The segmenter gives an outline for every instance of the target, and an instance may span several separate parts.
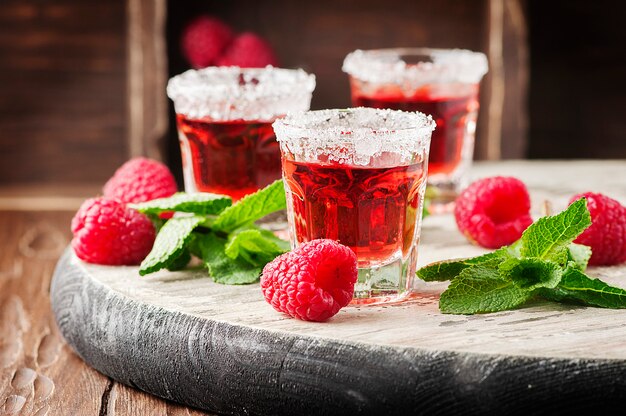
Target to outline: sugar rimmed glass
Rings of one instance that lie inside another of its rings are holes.
[[[432,197],[433,211],[450,211],[454,200],[461,190],[467,185],[469,169],[472,163],[477,115],[479,106],[478,95],[480,81],[488,69],[486,56],[482,53],[458,49],[402,48],[371,50],[357,50],[347,55],[342,69],[349,74],[353,105],[411,111],[418,111],[432,115],[438,125],[432,136],[429,160],[429,192]]]
[[[289,231],[292,248],[317,238],[328,238],[336,240],[352,249],[357,256],[359,275],[354,294],[353,304],[381,303],[399,301],[409,293],[415,272],[423,202],[427,178],[428,152],[431,135],[435,125],[433,119],[421,113],[365,108],[353,108],[302,112],[289,115],[273,124],[282,155],[282,172],[287,198]]]
[[[170,79],[167,88],[168,96],[173,100],[177,118],[177,125],[181,150],[185,190],[189,192],[201,191],[230,195],[235,201],[263,187],[280,178],[280,152],[271,124],[275,120],[290,111],[308,110],[315,85],[315,76],[300,70],[269,67],[262,68],[214,67],[187,71]]]

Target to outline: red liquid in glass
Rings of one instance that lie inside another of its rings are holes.
[[[378,91],[375,95],[367,96],[358,91],[353,91],[353,105],[377,108],[386,108],[407,111],[418,111],[432,116],[437,125],[432,135],[428,167],[430,174],[446,174],[452,172],[462,160],[463,146],[466,134],[467,122],[471,120],[475,121],[478,108],[477,87],[470,86],[468,94],[457,96],[432,96],[427,92],[418,91],[415,95],[407,97],[400,91]]]
[[[324,165],[284,160],[283,167],[285,180],[291,192],[287,194],[288,204],[293,211],[295,235],[299,243],[319,238],[327,238],[334,239],[349,247],[356,253],[360,268],[380,263],[401,252],[405,257],[410,250],[415,238],[415,229],[421,207],[420,191],[424,173],[422,163],[390,168],[376,168],[354,167],[342,165]]]
[[[270,122],[238,121],[217,122],[209,120],[192,120],[177,114],[178,133],[185,137],[180,139],[184,165],[190,160],[192,166],[182,166],[186,170],[191,168],[194,182],[197,191],[229,195],[236,201],[246,195],[254,192],[281,177],[280,150]],[[186,149],[184,138],[189,142]],[[184,154],[188,151],[189,155]]]

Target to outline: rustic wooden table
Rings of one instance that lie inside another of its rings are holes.
[[[162,400],[133,388],[118,383],[87,366],[70,348],[61,337],[52,316],[49,297],[50,279],[58,259],[70,240],[69,224],[74,210],[53,211],[0,210],[0,237],[3,244],[0,253],[0,414],[47,415],[200,415],[205,413]],[[626,161],[580,162],[527,162],[481,163],[472,171],[475,178],[499,173],[521,177],[531,190],[535,212],[545,198],[555,202],[555,209],[563,209],[564,201],[574,192],[593,190],[607,193],[626,203]],[[20,207],[29,207],[28,199],[21,201]],[[429,260],[427,252],[423,254],[421,262]],[[554,175],[563,178],[555,182]],[[614,351],[621,350],[617,344]],[[546,188],[546,181],[552,185]]]
[[[69,347],[59,333],[50,309],[49,284],[56,262],[71,238],[69,225],[74,211],[20,211],[0,210],[0,415],[22,415],[51,416],[74,415],[86,416],[163,415],[206,415],[206,413],[169,402],[114,381],[86,365]],[[20,201],[25,206],[29,205],[27,198]]]

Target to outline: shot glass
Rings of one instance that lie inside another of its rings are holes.
[[[427,178],[428,151],[432,132],[435,126],[433,119],[421,113],[364,108],[311,111],[290,115],[273,123],[282,155],[282,171],[287,199],[287,214],[292,248],[311,240],[321,238],[333,239],[351,248],[357,256],[359,273],[352,303],[365,304],[399,301],[409,293],[415,272],[423,201]]]
[[[486,56],[481,53],[456,49],[399,48],[397,49],[357,50],[347,55],[343,64],[343,71],[349,74],[353,106],[384,108],[408,111],[418,111],[431,115],[438,125],[432,136],[429,160],[428,193],[431,198],[431,206],[434,211],[449,211],[460,191],[467,185],[469,169],[472,163],[478,106],[479,83],[488,68]]]
[[[269,67],[263,68],[216,67],[187,71],[170,79],[167,86],[167,94],[174,101],[182,159],[185,190],[189,192],[207,192],[230,195],[235,201],[281,178],[280,151],[271,124],[289,111],[309,109],[312,93],[315,87],[315,76],[300,70]]]

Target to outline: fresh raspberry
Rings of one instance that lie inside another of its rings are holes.
[[[103,196],[111,198],[116,198],[127,203],[137,203],[170,196],[177,191],[177,186],[174,178],[168,167],[158,161],[141,157],[137,157],[130,160],[123,164],[105,184],[103,190]]]
[[[569,204],[583,197],[587,198],[587,207],[591,215],[592,223],[574,242],[589,246],[592,250],[592,255],[589,261],[589,265],[612,265],[619,264],[626,261],[626,207],[622,206],[619,202],[605,195],[598,193],[587,192],[573,196]]]
[[[254,33],[246,32],[237,36],[226,50],[222,57],[218,59],[217,64],[221,66],[235,66],[247,68],[260,68],[269,65],[278,66],[278,61],[275,53],[269,43]]]
[[[71,225],[73,236],[71,246],[78,257],[86,262],[110,265],[128,265],[139,264],[147,255],[150,251],[154,242],[156,233],[152,223],[146,216],[128,207],[121,201],[104,197],[87,199],[81,206],[72,220]]]
[[[351,301],[357,277],[357,264],[355,254],[347,247],[332,240],[324,239],[318,239],[305,243],[291,252],[281,255],[265,266],[261,278],[261,286],[265,299],[278,311],[286,313],[298,319],[313,321],[324,321],[335,315],[339,310]]]
[[[526,228],[533,222],[530,213],[530,198],[525,184],[516,178],[499,176],[477,180],[464,190],[455,201],[454,214],[458,228],[471,242],[487,248],[495,249],[512,243],[519,239]]]
[[[191,21],[184,29],[181,38],[181,49],[184,56],[193,68],[203,68],[214,64],[232,40],[234,36],[232,29],[219,19],[206,15],[202,15]]]

